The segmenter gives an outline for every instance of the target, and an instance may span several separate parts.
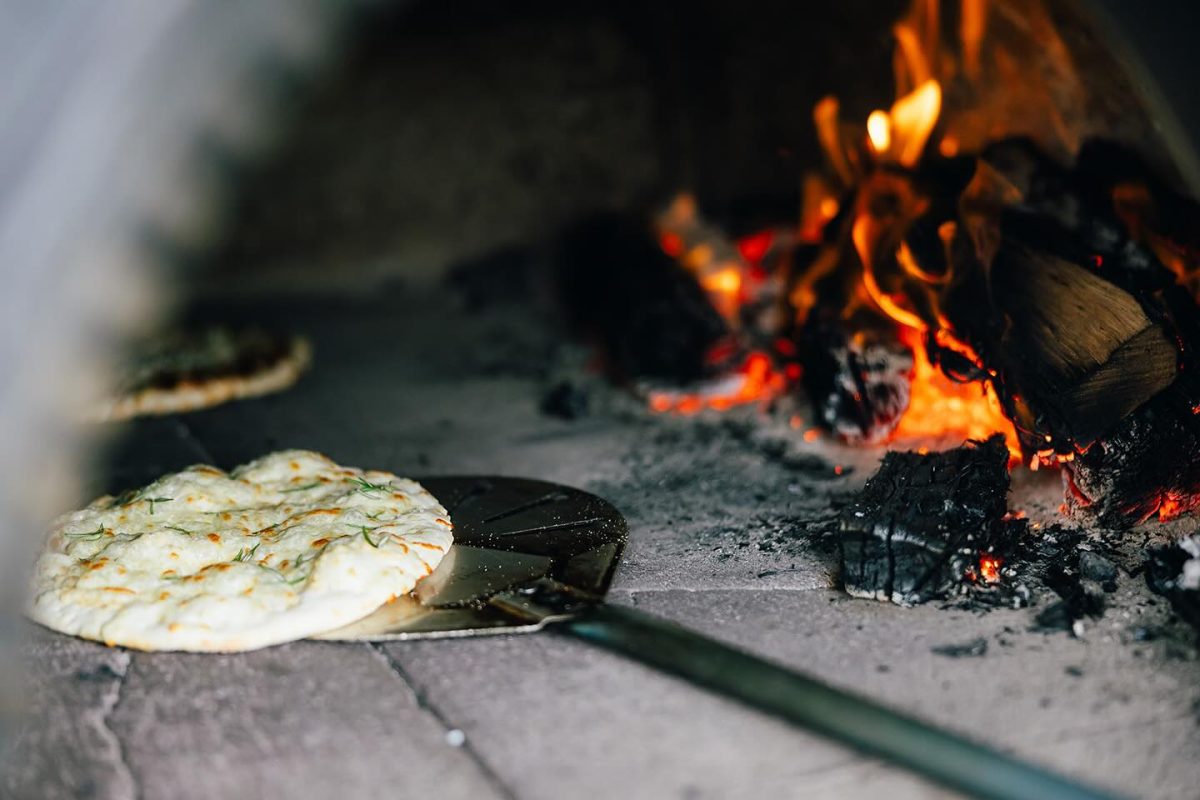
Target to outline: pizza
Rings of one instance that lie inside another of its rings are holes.
[[[388,473],[341,466],[317,453],[295,450],[274,453],[228,472],[209,466],[193,466],[120,496],[106,496],[53,522],[36,565],[29,610],[30,618],[54,630],[110,644],[145,650],[242,651],[303,638],[342,627],[405,595],[442,560],[453,540],[448,511],[418,483]]]
[[[118,377],[112,396],[89,414],[91,421],[119,421],[138,416],[180,413],[206,408],[232,400],[269,394],[291,386],[307,368],[311,360],[311,346],[303,337],[282,337],[255,330],[236,331],[226,328],[211,328],[202,331],[167,333],[133,348],[118,368]]]

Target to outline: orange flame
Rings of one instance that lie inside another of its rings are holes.
[[[867,124],[868,134],[873,150],[886,161],[893,161],[905,167],[912,168],[918,162],[929,138],[937,123],[941,111],[942,97],[941,87],[935,79],[927,79],[911,92],[899,98],[887,112],[876,110],[868,117]]]
[[[981,440],[1002,432],[1010,454],[1010,463],[1020,463],[1020,448],[1015,429],[1004,413],[1002,405],[993,388],[985,382],[958,383],[948,378],[930,362],[922,335],[912,329],[902,329],[901,337],[914,351],[914,367],[909,406],[893,434],[893,439],[923,439],[948,437]]]
[[[749,260],[735,245],[701,218],[694,197],[686,192],[678,194],[656,220],[660,245],[664,252],[674,258],[695,276],[717,311],[736,329],[739,323],[738,311],[747,298],[748,288]]]
[[[868,116],[867,123],[868,136],[873,150],[880,155],[886,154],[891,146],[891,119],[887,112],[880,110],[875,110]]]
[[[693,415],[707,409],[722,411],[738,406],[769,399],[779,394],[786,387],[787,379],[783,374],[775,370],[770,357],[762,352],[756,351],[749,354],[735,375],[712,385],[705,390],[690,392],[660,391],[650,392],[649,405],[652,410],[662,413],[672,412],[684,415]]]
[[[1178,497],[1169,494],[1161,500],[1157,510],[1157,515],[1160,521],[1168,521],[1177,517],[1184,511],[1183,504]]]

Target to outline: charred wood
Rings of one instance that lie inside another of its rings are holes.
[[[856,502],[842,515],[840,538],[843,583],[848,594],[910,605],[949,593],[977,570],[981,554],[990,553],[1002,558],[1013,544],[1005,520],[1009,476],[1007,468],[1008,452],[1001,436],[982,442],[973,442],[951,451],[927,455],[910,452],[887,452],[878,472],[868,480]]]
[[[693,275],[662,251],[647,225],[638,218],[613,213],[597,215],[567,230],[559,240],[555,261],[557,283],[569,324],[582,336],[598,343],[610,373],[621,379],[650,378],[684,384],[707,376],[706,355],[729,331]]]
[[[1073,460],[1064,465],[1067,507],[1070,512],[1094,518],[1102,524],[1120,526],[1143,520],[1156,513],[1165,518],[1194,509],[1200,503],[1200,381],[1193,372],[1184,370],[1172,385],[1139,408],[1092,445],[1078,453]]]
[[[1037,428],[1074,445],[1087,446],[1176,379],[1178,351],[1165,329],[1150,319],[1135,297],[1078,264],[1004,240],[991,267],[990,293],[997,315],[1007,326],[991,347],[1005,374],[1005,384],[1020,395],[1036,417]]]
[[[1151,590],[1167,598],[1181,618],[1200,630],[1200,537],[1193,535],[1171,545],[1151,549],[1147,552],[1146,569],[1146,581]]]
[[[857,444],[873,444],[883,442],[894,431],[909,404],[913,366],[913,352],[897,338],[894,327],[856,324],[861,320],[845,320],[839,315],[816,313],[811,315],[801,333],[801,355],[805,368],[803,383],[819,424],[845,441]]]

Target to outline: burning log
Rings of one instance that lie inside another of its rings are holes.
[[[597,341],[609,371],[619,378],[653,378],[683,384],[705,377],[710,372],[706,357],[729,331],[694,276],[663,252],[647,225],[636,218],[613,213],[597,215],[569,229],[560,239],[556,260],[557,283],[569,321],[582,336]]]
[[[1157,514],[1162,519],[1169,519],[1200,506],[1200,387],[1193,371],[1183,371],[1171,387],[1156,396],[1063,466],[1067,508],[1070,512],[1085,514],[1104,524],[1118,527]]]
[[[1032,248],[1012,238],[1003,237],[987,274],[987,307],[950,296],[942,310],[960,336],[971,343],[1014,401],[1018,428],[1023,432],[1023,445],[1030,453],[1052,449],[1065,454],[1088,446],[1176,379],[1179,351],[1164,326],[1151,320],[1137,299],[1119,287],[1075,263]]]
[[[878,472],[868,480],[859,498],[842,517],[840,540],[843,583],[848,594],[908,605],[919,603],[953,590],[972,574],[986,581],[997,580],[999,565],[1011,546],[1012,530],[1005,522],[1009,477],[1007,469],[1008,451],[1001,436],[982,442],[974,442],[947,452],[925,455],[909,452],[887,452]]]

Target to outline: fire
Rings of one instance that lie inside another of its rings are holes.
[[[941,87],[935,79],[925,81],[913,91],[897,100],[889,112],[874,111],[867,120],[868,134],[877,153],[889,160],[908,168],[916,165],[939,118],[942,99]],[[883,134],[880,140],[875,139],[877,134]]]
[[[657,220],[658,236],[661,249],[694,274],[715,308],[735,330],[740,324],[738,311],[756,291],[753,263],[764,256],[773,243],[769,231],[734,244],[700,217],[694,196],[680,192]]]
[[[1000,571],[1003,561],[1000,557],[992,554],[981,554],[979,561],[979,574],[983,581],[987,583],[995,583],[1000,581]]]
[[[1162,499],[1157,510],[1157,515],[1160,521],[1168,521],[1177,517],[1185,510],[1182,503],[1178,497],[1169,494]]]
[[[1002,432],[1013,462],[1019,462],[1021,453],[1015,429],[1004,413],[1002,405],[994,390],[985,382],[958,383],[950,379],[931,363],[922,336],[914,329],[905,329],[901,336],[914,352],[914,367],[909,406],[893,434],[893,439],[923,439],[948,437],[981,440]]]
[[[875,153],[881,155],[887,153],[891,145],[891,120],[888,114],[881,110],[876,110],[870,114],[867,120],[867,131],[870,142]]]
[[[771,358],[763,352],[756,351],[749,354],[739,369],[733,374],[718,380],[696,391],[656,391],[650,393],[649,404],[652,410],[662,413],[671,412],[690,416],[705,410],[723,411],[738,406],[769,399],[779,394],[786,386],[787,378],[774,368]]]

